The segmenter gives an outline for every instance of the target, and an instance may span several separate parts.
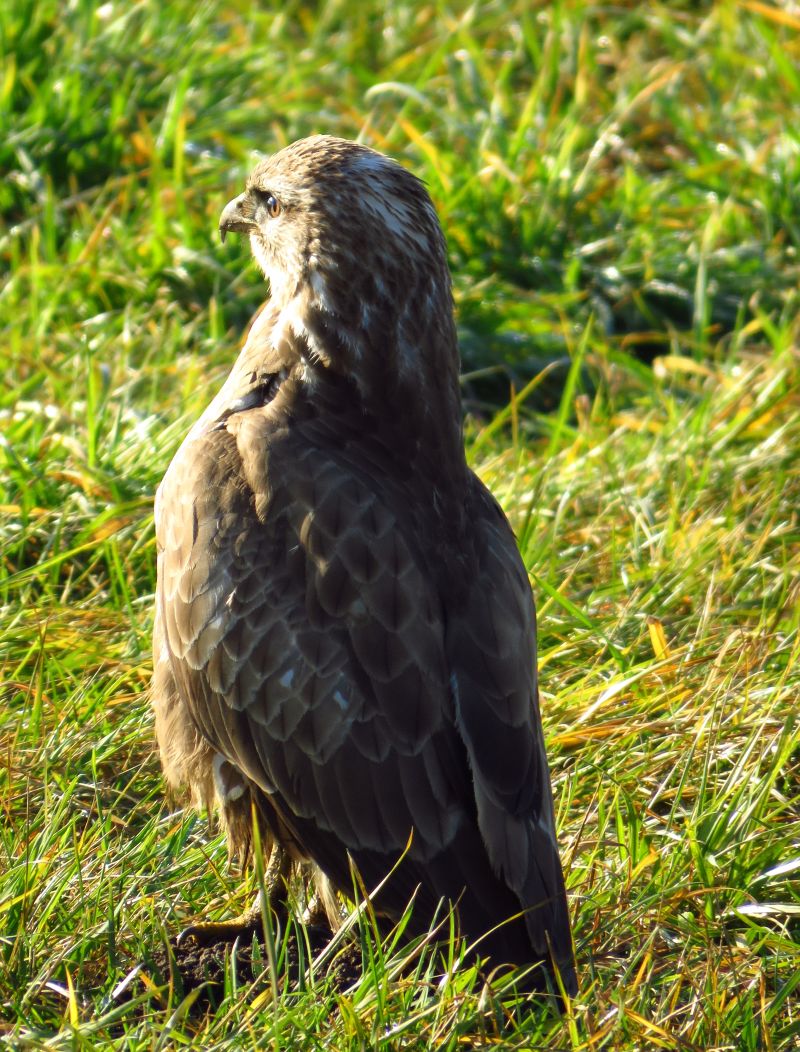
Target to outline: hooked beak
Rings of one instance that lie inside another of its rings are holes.
[[[243,193],[229,202],[222,211],[219,222],[219,229],[222,242],[224,243],[228,232],[247,232],[255,225],[252,213],[252,201],[247,193]]]

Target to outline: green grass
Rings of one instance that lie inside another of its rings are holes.
[[[770,3],[636,5],[379,3],[278,5],[10,2],[0,7],[0,250],[5,270],[0,299],[0,800],[0,1021],[11,1048],[499,1048],[791,1050],[800,1042],[800,521],[800,357],[798,353],[800,18]],[[409,972],[401,948],[381,947],[364,927],[364,978],[340,995],[318,968],[303,988],[237,985],[233,968],[219,1009],[195,1018],[175,987],[158,988],[132,971],[188,919],[245,905],[249,895],[201,818],[164,806],[147,699],[154,562],[152,495],[173,451],[232,360],[241,332],[265,291],[244,247],[218,244],[216,217],[254,157],[314,130],[364,137],[426,178],[448,235],[465,366],[469,460],[500,498],[517,531],[538,599],[543,698],[582,989],[569,1019],[517,1011],[501,983],[487,990],[463,963],[440,981],[440,961],[424,948]],[[128,978],[129,1002],[113,993]]]

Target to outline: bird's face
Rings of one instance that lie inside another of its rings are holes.
[[[249,234],[253,255],[269,281],[273,300],[281,307],[304,291],[325,311],[349,317],[354,313],[356,298],[363,314],[383,299],[401,307],[409,290],[419,288],[422,281],[440,285],[449,305],[449,282],[443,238],[432,203],[420,181],[397,163],[361,145],[328,136],[317,136],[297,142],[259,164],[248,178],[244,192],[227,204],[219,221],[222,238],[230,231]]]
[[[228,203],[221,214],[219,226],[223,241],[228,232],[249,234],[253,255],[269,282],[273,298],[279,302],[290,299],[307,264],[311,205],[309,190],[297,172],[286,171],[287,165],[274,164],[271,160],[259,165],[247,181],[245,191]]]

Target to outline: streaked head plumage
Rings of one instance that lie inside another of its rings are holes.
[[[420,270],[449,288],[444,241],[434,207],[422,182],[398,163],[359,143],[320,134],[294,143],[260,162],[247,179],[244,192],[227,205],[220,219],[220,232],[236,231],[249,234],[254,257],[269,280],[273,299],[289,300],[305,282],[315,285],[322,295],[336,275],[346,274],[360,286],[359,275],[377,274],[389,287],[393,302],[403,301],[403,284],[415,284],[410,275]],[[361,301],[365,299],[364,289],[359,289]]]

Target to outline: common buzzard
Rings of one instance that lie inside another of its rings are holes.
[[[336,890],[353,893],[352,861],[369,889],[393,872],[374,901],[377,913],[396,919],[415,895],[412,931],[425,931],[441,899],[455,903],[461,931],[494,963],[541,964],[534,987],[556,968],[568,994],[576,990],[569,924],[537,694],[535,615],[530,586],[510,528],[496,501],[465,463],[458,352],[444,239],[431,201],[421,182],[400,165],[361,145],[324,135],[298,141],[260,164],[221,214],[220,231],[248,234],[254,256],[269,281],[270,293],[225,384],[186,437],[161,483],[156,502],[158,557],[153,695],[158,743],[166,779],[207,803],[216,798],[234,847],[248,845],[253,807],[274,847],[279,885],[288,861],[310,861]],[[193,932],[237,927],[200,925]]]

